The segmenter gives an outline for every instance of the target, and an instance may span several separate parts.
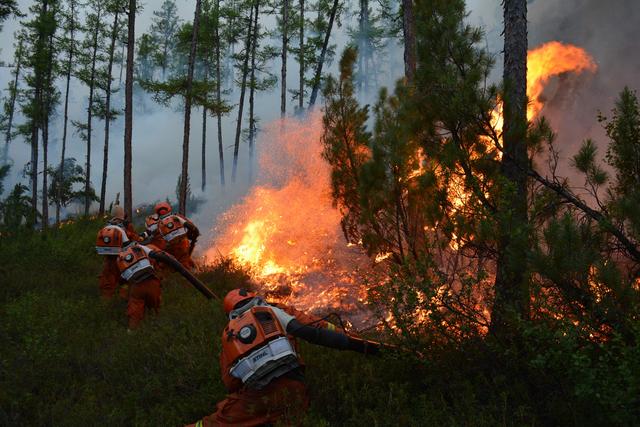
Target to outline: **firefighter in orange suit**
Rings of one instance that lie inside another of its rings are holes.
[[[119,206],[115,206],[113,210],[113,217],[108,221],[107,225],[98,232],[96,243],[96,252],[103,257],[103,268],[99,278],[99,284],[100,294],[103,299],[108,299],[112,298],[117,288],[121,284],[120,275],[117,264],[117,256],[120,250],[121,246],[129,240],[139,240],[140,238],[128,221],[123,208]]]
[[[229,426],[258,426],[279,421],[286,425],[298,423],[308,406],[307,390],[304,381],[304,364],[299,355],[296,337],[331,348],[356,351],[367,354],[377,354],[381,344],[337,332],[335,326],[323,320],[314,318],[291,307],[277,304],[268,304],[255,294],[244,289],[237,289],[228,293],[223,301],[224,309],[230,320],[222,335],[222,350],[220,358],[221,375],[229,394],[227,398],[217,404],[215,412],[188,427]]]
[[[165,202],[159,203],[154,207],[154,213],[150,215],[145,218],[145,231],[142,235],[144,242],[148,242],[161,249],[165,249],[165,241],[163,237],[160,233],[158,228],[160,216],[161,216],[159,212],[166,212],[167,206],[168,206],[170,212],[170,205]]]
[[[178,272],[206,296],[213,297],[211,291],[188,271],[183,265],[172,256],[152,245],[145,245],[131,240],[125,243],[118,255],[117,260],[118,269],[122,279],[128,283],[130,287],[128,298],[127,314],[129,321],[129,330],[135,329],[143,319],[146,311],[151,311],[157,314],[161,303],[161,279],[158,274],[159,265],[170,267]]]
[[[197,227],[188,219],[181,215],[172,213],[170,204],[166,202],[161,202],[156,205],[155,210],[159,216],[158,223],[158,228],[159,234],[163,237],[165,245],[164,249],[176,258],[188,269],[193,270],[195,265],[191,257],[195,244],[200,233]]]

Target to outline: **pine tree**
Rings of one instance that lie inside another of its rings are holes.
[[[322,72],[325,62],[333,55],[333,50],[329,44],[330,38],[335,20],[339,17],[340,5],[339,0],[334,0],[329,11],[329,20],[323,35],[319,30],[316,38],[318,41],[322,38],[322,42],[319,54],[315,63],[315,73],[312,82],[312,88],[309,103],[310,108],[314,106],[320,89],[322,78]],[[327,13],[326,7],[329,5],[323,0],[318,0],[318,17],[315,24],[316,29],[322,29],[324,26],[324,14]]]
[[[394,324],[407,336],[419,341],[425,336],[446,342],[469,336],[477,336],[489,325],[484,312],[488,301],[482,297],[492,290],[487,278],[494,264],[496,218],[493,197],[499,170],[499,154],[491,136],[490,114],[497,102],[497,90],[484,84],[492,63],[489,54],[477,46],[482,40],[482,32],[463,23],[466,13],[463,0],[422,3],[416,12],[418,27],[418,66],[414,84],[399,81],[393,94],[382,90],[374,109],[375,121],[372,135],[367,132],[368,109],[357,104],[353,68],[357,61],[354,50],[345,52],[340,69],[340,80],[329,78],[325,87],[324,156],[331,164],[333,198],[342,215],[343,231],[349,242],[360,242],[374,260],[380,255],[395,265],[387,283],[371,291],[371,301],[393,314]],[[433,313],[425,319],[415,315],[416,311]]]
[[[8,99],[5,99],[3,103],[3,111],[0,117],[0,132],[5,133],[5,142],[0,159],[0,163],[4,165],[8,160],[8,149],[13,135],[12,130],[14,126],[14,119],[17,99],[21,68],[24,56],[23,43],[24,33],[17,34],[17,43],[14,55],[14,68],[12,72],[14,79],[9,85],[8,91],[9,95]]]
[[[85,190],[88,196],[91,186],[91,151],[93,135],[93,120],[97,104],[96,90],[100,77],[98,71],[100,64],[105,61],[104,53],[101,48],[104,44],[104,34],[102,21],[107,13],[106,9],[107,5],[105,0],[91,0],[88,4],[91,11],[86,18],[86,32],[82,47],[83,52],[79,57],[81,68],[78,72],[79,79],[88,87],[89,91],[86,122],[80,122],[77,121],[73,122],[80,134],[82,140],[86,143],[85,182]],[[86,196],[84,211],[84,215],[88,217],[91,201],[90,197]]]
[[[132,181],[131,177],[132,171],[132,147],[133,115],[133,80],[135,41],[135,16],[137,12],[137,4],[136,0],[129,0],[128,12],[127,61],[125,91],[125,120],[124,143],[124,206],[125,212],[129,218],[133,218]]]
[[[161,78],[164,82],[167,79],[166,72],[169,65],[173,61],[172,56],[178,30],[180,26],[180,21],[176,4],[174,0],[164,0],[159,10],[154,11],[150,31],[151,42],[154,47],[153,54],[154,63],[161,68]]]
[[[527,319],[529,315],[529,302],[530,298],[527,273],[527,257],[529,242],[527,208],[527,185],[528,173],[526,97],[527,69],[527,7],[526,0],[505,0],[504,5],[505,38],[504,47],[504,100],[503,157],[500,168],[504,179],[504,193],[499,197],[498,208],[499,225],[500,229],[494,304],[492,312],[492,332],[503,337],[511,336],[519,319]]]
[[[287,56],[289,48],[289,27],[291,26],[290,15],[290,7],[289,0],[282,0],[282,7],[281,16],[279,24],[282,37],[281,50],[281,89],[280,112],[282,119],[286,114],[287,86]]]
[[[149,81],[155,78],[156,65],[154,56],[158,48],[152,35],[148,34],[143,34],[137,41],[136,63],[134,72],[136,80]]]
[[[267,90],[276,85],[277,77],[269,72],[269,68],[270,61],[276,57],[278,53],[276,49],[270,46],[261,47],[261,40],[266,34],[262,32],[259,22],[259,3],[256,1],[255,6],[250,58],[249,95],[249,109],[248,132],[249,154],[249,179],[253,180],[253,174],[255,151],[255,142],[257,134],[257,127],[258,119],[255,113],[255,95],[257,91],[262,91]]]
[[[29,170],[31,185],[31,203],[32,213],[29,218],[35,223],[40,216],[37,208],[38,196],[38,189],[39,135],[45,128],[51,113],[50,109],[53,105],[56,99],[53,85],[47,85],[51,78],[52,60],[54,54],[52,41],[57,26],[55,15],[57,8],[57,2],[53,0],[40,0],[31,6],[30,11],[34,18],[25,24],[26,29],[24,47],[26,54],[24,65],[26,86],[21,95],[21,109],[27,121],[19,127],[21,134],[28,138],[31,146],[31,160],[29,164]],[[44,135],[48,137],[46,129]]]
[[[416,51],[416,23],[414,9],[414,4],[413,0],[402,0],[402,21],[404,52],[405,78],[410,82],[413,81],[416,71],[417,66]]]
[[[48,160],[49,126],[51,117],[59,100],[59,93],[54,84],[58,67],[55,58],[57,56],[56,47],[54,44],[54,37],[57,27],[57,15],[59,11],[59,5],[55,3],[51,5],[51,10],[49,19],[50,31],[48,35],[47,48],[47,62],[42,101],[43,118],[42,129],[43,153],[42,220],[43,230],[46,231],[49,224],[49,203],[47,191],[49,171]]]
[[[251,55],[251,48],[254,30],[253,28],[255,8],[254,4],[259,6],[259,0],[252,0],[249,4],[249,14],[246,27],[245,45],[242,54],[235,56],[239,59],[240,81],[240,94],[236,124],[232,170],[232,181],[235,182],[237,169],[239,150],[242,128],[242,122],[246,89],[249,72],[249,63]]]
[[[182,215],[186,214],[187,193],[187,185],[189,180],[188,173],[189,140],[190,128],[190,120],[192,101],[193,80],[199,29],[199,25],[201,10],[201,0],[196,0],[196,5],[194,15],[192,35],[191,45],[185,91],[185,109],[183,139],[183,145],[182,149],[183,153],[181,176],[181,189],[179,201],[179,211]]]
[[[60,161],[58,170],[62,170],[62,167],[66,154],[68,131],[69,105],[69,98],[71,82],[71,78],[75,73],[75,68],[76,52],[78,49],[76,37],[76,32],[82,29],[78,21],[78,4],[77,0],[67,0],[67,9],[60,11],[64,20],[62,26],[63,34],[61,40],[61,52],[66,52],[66,60],[64,60],[63,71],[66,80],[65,87],[64,108],[63,131]],[[60,223],[60,205],[56,202],[56,223]]]
[[[22,16],[17,6],[17,0],[0,0],[0,31],[2,31],[2,24],[10,15]]]
[[[215,58],[216,102],[219,106],[223,105],[222,92],[222,69],[221,58],[222,44],[224,41],[220,34],[220,28],[222,24],[221,15],[222,11],[220,5],[220,0],[214,0],[215,4],[213,12],[213,17],[212,24],[214,29],[213,36],[213,43],[215,47]],[[224,155],[222,133],[222,113],[221,109],[216,110],[217,125],[218,147],[219,160],[220,178],[221,186],[225,185]]]
[[[122,0],[115,0],[109,6],[109,11],[113,16],[113,20],[109,35],[110,39],[109,47],[107,51],[107,60],[106,71],[104,74],[104,84],[102,88],[105,94],[104,108],[100,112],[99,117],[105,121],[103,157],[103,165],[101,185],[99,215],[104,214],[105,208],[106,188],[108,164],[110,126],[111,122],[117,118],[118,111],[113,109],[111,105],[112,86],[113,76],[113,66],[115,55],[116,43],[121,35],[121,25],[119,21],[121,11],[124,5]]]
[[[369,94],[370,86],[377,86],[377,71],[382,64],[378,61],[376,64],[376,58],[379,57],[378,52],[385,48],[387,33],[381,25],[382,15],[373,11],[368,0],[360,0],[360,5],[358,17],[358,28],[349,30],[353,45],[357,46],[358,54],[356,80],[358,90]]]

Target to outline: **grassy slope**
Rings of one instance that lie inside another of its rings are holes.
[[[0,425],[178,425],[195,420],[213,411],[215,402],[223,398],[225,393],[219,375],[218,361],[220,334],[225,322],[221,307],[204,299],[178,277],[171,277],[164,284],[163,304],[159,317],[146,320],[141,328],[132,335],[126,334],[125,301],[103,303],[98,299],[97,280],[102,261],[93,251],[95,234],[100,226],[98,222],[82,221],[51,232],[47,239],[37,235],[0,240],[0,392]],[[373,358],[305,345],[302,352],[306,361],[312,406],[306,421],[308,425],[491,425],[529,422],[513,413],[505,414],[502,399],[463,385],[465,381],[456,381],[460,386],[452,389],[447,383],[452,376],[395,356]],[[241,273],[231,273],[222,266],[201,277],[216,291],[221,294],[243,281]],[[480,377],[475,384],[489,381]]]

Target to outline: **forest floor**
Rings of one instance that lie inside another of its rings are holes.
[[[98,296],[97,278],[101,268],[101,260],[94,252],[95,236],[101,222],[82,220],[51,231],[46,237],[38,233],[0,237],[0,416],[0,425],[52,425],[59,426],[104,425],[175,426],[194,421],[214,411],[215,403],[225,397],[218,364],[221,332],[226,322],[220,304],[206,300],[177,275],[169,277],[163,285],[163,302],[159,316],[146,319],[141,327],[132,334],[126,332],[125,300],[103,303]],[[469,367],[469,362],[458,358],[422,361],[396,354],[373,358],[304,344],[301,351],[307,365],[307,377],[312,403],[304,425],[333,426],[529,425],[538,424],[526,404],[515,411],[492,379]],[[199,277],[220,295],[241,283],[244,274],[223,263],[203,274]]]

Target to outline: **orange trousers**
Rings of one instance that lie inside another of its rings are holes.
[[[161,283],[159,279],[155,277],[151,277],[139,283],[131,285],[128,302],[127,313],[129,321],[129,329],[133,329],[137,328],[144,317],[147,310],[151,310],[157,315],[161,302]]]
[[[196,267],[191,257],[190,250],[190,241],[186,238],[181,238],[178,242],[172,243],[167,246],[165,250],[173,256],[187,269],[192,270]]]
[[[216,405],[216,412],[187,427],[236,426],[248,427],[258,426],[277,422],[281,425],[299,425],[309,404],[306,387],[303,382],[283,377],[281,377],[272,381],[268,386],[261,390],[254,390],[242,389],[229,395]]]
[[[108,299],[112,298],[120,282],[120,272],[117,265],[117,256],[105,255],[103,263],[103,269],[99,277],[99,287],[101,298]]]

